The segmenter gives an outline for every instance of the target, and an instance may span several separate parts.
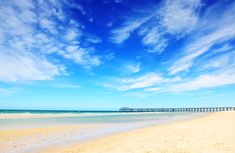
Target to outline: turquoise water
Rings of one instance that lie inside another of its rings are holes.
[[[14,114],[30,113],[33,114],[57,114],[53,117],[33,118],[0,118],[0,128],[3,129],[11,128],[28,127],[33,127],[48,126],[52,125],[54,126],[59,125],[63,125],[86,124],[102,124],[127,123],[134,123],[155,122],[153,123],[163,122],[169,120],[173,120],[176,118],[183,118],[192,116],[196,114],[196,113],[181,112],[149,113],[121,113],[113,111],[95,111],[97,112],[91,111],[82,111],[84,112],[76,111],[27,111],[21,110],[23,111],[14,111],[13,115]],[[12,114],[12,111],[7,110],[9,111],[6,112],[5,110],[4,114],[8,113]],[[64,116],[55,116],[60,114]]]
[[[105,113],[120,112],[118,111],[103,111],[87,110],[21,110],[5,109],[0,109],[0,114],[23,114],[27,113],[34,114],[54,114],[69,113]]]

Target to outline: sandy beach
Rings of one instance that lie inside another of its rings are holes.
[[[112,123],[100,124],[62,125],[50,126],[33,127],[9,129],[0,129],[0,152],[3,153],[79,153],[157,153],[226,153],[235,153],[235,129],[235,112],[220,112],[216,113],[210,113],[193,117],[169,121],[169,123],[148,125],[142,128],[142,124],[130,123],[120,123],[116,124]],[[11,118],[15,118],[18,116],[9,116]],[[49,119],[54,120],[50,116]]]
[[[206,116],[194,119],[176,122],[164,125],[150,127],[114,135],[92,141],[82,144],[56,148],[52,148],[44,152],[47,153],[235,153],[235,112],[219,112],[217,113],[213,113]]]

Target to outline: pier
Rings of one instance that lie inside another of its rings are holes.
[[[235,107],[206,107],[190,108],[135,108],[123,107],[119,109],[119,112],[210,112],[227,111],[235,111]]]

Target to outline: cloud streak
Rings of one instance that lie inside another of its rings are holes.
[[[223,72],[216,73],[212,74],[207,74],[201,75],[196,78],[195,78],[190,81],[181,83],[174,85],[172,85],[167,89],[164,91],[177,92],[190,91],[203,89],[210,88],[218,87],[228,85],[235,84],[235,75],[234,66],[233,69],[226,70]]]
[[[199,30],[196,33],[196,37],[192,38],[195,40],[189,42],[184,48],[184,51],[182,52],[182,56],[177,59],[172,65],[169,69],[170,74],[174,75],[175,74],[180,72],[187,71],[192,67],[194,66],[194,60],[195,60],[201,56],[208,52],[213,52],[214,49],[212,49],[213,46],[218,45],[222,43],[225,43],[235,37],[235,29],[234,31],[235,23],[235,11],[235,3],[233,3],[223,12],[221,12],[221,16],[213,21],[209,20],[210,18],[214,19],[216,15],[217,17],[218,12],[217,10],[213,10],[213,11],[209,9],[210,12],[208,12],[209,15],[204,18],[202,18],[200,22],[202,23],[202,25],[198,25]],[[202,27],[206,26],[207,24],[207,27],[200,29]],[[228,51],[231,48],[227,48]]]
[[[0,24],[0,59],[1,57],[0,66],[0,81],[13,82],[17,81],[48,80],[52,79],[56,76],[63,75],[65,71],[65,65],[62,65],[58,59],[53,59],[54,55],[58,55],[62,58],[69,60],[82,66],[88,68],[95,66],[99,66],[101,63],[100,58],[94,54],[94,49],[86,45],[85,47],[80,41],[81,36],[83,36],[80,24],[71,18],[70,15],[64,11],[70,7],[67,2],[62,2],[50,0],[48,1],[38,1],[24,0],[20,1],[14,0],[8,1],[0,1],[0,20],[2,21]]]
[[[142,44],[148,47],[147,51],[153,53],[162,53],[169,44],[169,38],[166,36],[170,35],[176,38],[181,37],[192,31],[196,27],[198,20],[198,11],[200,8],[201,4],[200,0],[191,0],[187,1],[181,0],[172,1],[168,0],[164,0],[160,6],[160,10],[158,6],[153,8],[149,11],[145,12],[145,17],[142,17],[143,15],[136,16],[135,19],[132,18],[125,21],[122,26],[113,30],[111,39],[114,43],[121,44],[130,37],[131,37],[134,32],[138,33],[142,38]]]
[[[132,37],[140,38],[140,42],[143,46],[142,50],[152,53],[158,53],[158,55],[152,55],[160,57],[159,53],[168,52],[164,54],[170,58],[168,62],[158,65],[152,70],[145,71],[137,78],[135,73],[129,74],[130,77],[118,79],[118,81],[110,86],[122,91],[135,90],[139,92],[150,92],[154,93],[159,92],[179,92],[192,91],[218,87],[235,84],[234,80],[235,72],[234,48],[235,30],[235,2],[233,1],[214,2],[209,6],[205,6],[204,2],[197,0],[177,0],[173,1],[169,0],[165,0],[160,3],[158,3],[148,11],[140,11],[127,19],[122,23],[120,27],[114,28],[111,33],[111,37],[116,44],[121,44]],[[183,41],[174,46],[167,50],[165,49],[173,42]],[[144,64],[140,66],[144,70]],[[162,74],[156,73],[156,70]],[[133,72],[135,67],[132,66]]]
[[[131,19],[131,20],[124,23],[124,25],[121,25],[123,26],[112,31],[112,34],[111,41],[115,43],[120,44],[122,43],[130,37],[132,33],[136,31],[139,28],[152,17],[150,16],[146,16],[148,17],[144,17],[139,19]]]
[[[133,78],[127,78],[119,80],[120,84],[118,88],[120,90],[126,90],[139,89],[149,87],[165,82],[167,81],[158,74],[156,73],[148,73],[144,75],[139,77]]]
[[[167,1],[164,1],[159,13],[161,18],[161,23],[168,33],[174,34],[178,34],[183,35],[189,32],[194,29],[197,24],[199,16],[198,15],[198,11],[201,5],[201,0],[186,0],[188,1],[182,0],[177,0],[173,1],[169,0],[165,0]]]
[[[64,67],[62,66],[55,65],[49,62],[44,58],[42,57],[38,57],[32,54],[28,53],[22,53],[14,54],[1,52],[0,55],[0,66],[1,64],[0,73],[0,80],[6,82],[28,81],[41,80],[51,80],[55,77],[54,76],[58,75],[64,71]]]

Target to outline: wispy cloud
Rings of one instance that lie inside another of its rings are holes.
[[[206,74],[202,74],[196,77],[190,78],[191,77],[183,78],[178,78],[180,77],[173,78],[163,77],[158,74],[154,73],[148,73],[139,77],[120,79],[118,84],[110,86],[108,87],[116,87],[118,90],[125,91],[137,89],[140,89],[136,92],[148,95],[155,94],[161,92],[165,92],[176,93],[188,91],[193,91],[218,87],[235,84],[235,65],[230,66],[232,67],[223,68],[225,69],[219,71]],[[134,95],[133,92],[132,95]]]
[[[88,35],[87,40],[86,38],[87,41],[95,44],[103,42],[102,41],[99,37],[91,35]]]
[[[141,64],[139,63],[135,64],[127,64],[126,67],[127,71],[131,73],[138,73],[141,69],[140,68]]]
[[[161,23],[168,33],[175,34],[183,35],[189,32],[194,29],[198,21],[199,16],[198,15],[198,11],[201,5],[201,0],[178,0],[170,1],[172,0],[167,0],[165,1],[164,1],[159,13],[161,18]]]
[[[66,47],[65,46],[64,50],[62,50],[58,51],[58,54],[62,56],[66,59],[69,59],[84,66],[84,67],[89,68],[92,66],[99,66],[101,63],[100,58],[97,56],[92,56],[88,51],[86,48],[80,48],[79,46],[75,45],[71,45]]]
[[[204,63],[206,63],[201,66],[202,71],[203,70],[207,70],[210,69],[215,70],[219,69],[223,69],[227,67],[229,67],[235,64],[235,52],[234,50],[232,51],[227,53],[223,53],[223,55],[219,55],[215,56],[215,55],[212,57],[207,58],[209,59],[203,59]]]
[[[0,10],[0,20],[2,21],[0,24],[0,39],[1,37],[0,44],[0,68],[0,80],[8,82],[20,81],[29,80],[46,80],[51,79],[55,76],[60,74],[64,72],[64,67],[54,63],[48,61],[44,56],[39,53],[35,53],[35,49],[33,43],[37,42],[37,37],[35,37],[35,32],[34,26],[37,22],[36,18],[37,14],[32,10],[35,9],[35,5],[30,1],[13,2],[7,1],[1,1]]]
[[[216,2],[209,6],[205,7],[203,3],[199,0],[191,0],[187,1],[181,0],[172,1],[168,0],[164,0],[163,2],[157,5],[158,7],[152,8],[150,12],[146,11],[141,16],[137,13],[125,21],[124,22],[121,27],[117,28],[112,31],[112,38],[118,39],[117,43],[122,43],[130,37],[134,37],[139,36],[144,49],[152,53],[162,53],[171,42],[183,39],[183,42],[180,47],[172,47],[178,51],[174,51],[175,54],[170,55],[169,49],[167,55],[172,58],[168,62],[164,64],[160,75],[154,71],[149,71],[138,77],[132,77],[119,79],[115,85],[115,83],[110,87],[116,87],[116,89],[124,91],[138,89],[138,93],[142,91],[151,93],[162,92],[177,92],[192,91],[218,87],[235,84],[234,79],[235,73],[234,69],[235,63],[234,56],[235,50],[234,46],[235,32],[235,1],[228,1]],[[166,71],[163,70],[165,67]]]
[[[143,54],[154,59],[161,61],[154,61],[150,66],[145,56],[138,59],[139,63],[135,62],[127,62],[121,68],[129,72],[125,77],[116,76],[113,84],[104,84],[120,91],[136,90],[146,92],[168,92],[187,91],[218,87],[225,85],[230,85],[235,83],[234,78],[235,74],[233,70],[235,63],[234,57],[235,21],[235,1],[215,2],[206,8],[200,0],[164,0],[152,7],[147,11],[139,11],[133,12],[133,16],[126,17],[122,23],[109,22],[113,25],[107,29],[113,28],[107,41],[102,39],[107,35],[98,36],[89,33],[84,25],[77,20],[73,19],[70,8],[76,9],[84,16],[88,13],[81,5],[70,3],[67,1],[56,1],[52,0],[46,1],[12,0],[0,2],[0,44],[0,81],[7,82],[44,80],[51,80],[58,76],[66,74],[67,69],[65,64],[70,63],[88,69],[99,66],[105,61],[110,60],[114,57],[113,48],[106,49],[107,46],[111,46],[110,40],[117,45],[122,44],[130,38],[135,36],[135,41],[140,40],[140,51],[142,56],[142,50],[152,53],[159,53],[157,54]],[[180,40],[179,46],[170,46],[172,42],[175,43]],[[64,87],[76,88],[77,86],[65,84]],[[162,59],[171,61],[161,65]],[[89,16],[95,27],[96,20]],[[222,3],[230,3],[224,7]],[[112,64],[108,67],[113,67],[117,65]],[[91,24],[88,19],[86,24]],[[107,53],[109,49],[113,52]],[[120,53],[120,55],[128,55],[126,54]],[[102,50],[97,53],[98,49]],[[164,51],[168,51],[161,55]]]
[[[148,73],[144,75],[139,77],[131,78],[120,79],[118,82],[120,82],[120,85],[118,87],[119,90],[124,90],[139,89],[149,87],[165,82],[167,81],[158,74],[156,73]]]
[[[187,45],[184,48],[184,50],[182,54],[179,58],[179,59],[175,61],[169,69],[170,74],[175,74],[183,71],[187,71],[192,67],[194,66],[194,60],[201,56],[202,55],[208,52],[213,52],[213,46],[218,45],[222,43],[225,43],[231,39],[235,37],[235,29],[234,31],[235,23],[235,3],[232,3],[224,12],[220,12],[221,14],[219,18],[215,19],[214,18],[219,15],[216,14],[218,14],[217,10],[213,10],[213,11],[209,9],[210,12],[206,13],[209,14],[206,18],[203,18],[199,21],[203,24],[199,25],[198,26],[199,30],[195,33],[194,39],[193,41],[189,41]],[[223,50],[226,49],[231,49],[229,48],[223,48]],[[210,18],[211,18],[215,20],[210,20]],[[202,28],[203,26],[203,29],[199,29]]]
[[[79,23],[71,18],[67,13],[66,10],[70,6],[66,6],[68,3],[64,1],[62,2],[50,0],[48,1],[34,1],[24,0],[20,1],[14,0],[9,1],[0,1],[0,20],[2,21],[0,24],[0,59],[1,57],[0,66],[0,80],[9,82],[23,80],[45,80],[52,79],[56,76],[64,73],[65,67],[57,60],[53,60],[53,56],[57,54],[63,58],[67,59],[86,67],[97,66],[101,64],[100,58],[94,54],[94,48],[87,46],[88,41],[85,48],[80,41],[80,37],[82,36],[82,29]],[[57,37],[59,33],[61,36]]]
[[[233,84],[235,84],[235,74],[234,67],[231,68],[233,69],[229,69],[222,72],[219,72],[211,74],[207,74],[201,75],[189,81],[173,85],[172,85],[165,91],[175,92],[190,91],[194,90],[198,90],[208,88],[218,87]]]
[[[142,38],[142,44],[148,47],[147,51],[153,53],[159,53],[163,52],[166,47],[167,47],[169,43],[169,38],[166,36],[171,35],[176,38],[181,37],[193,30],[197,24],[198,18],[198,11],[201,5],[200,0],[191,0],[187,1],[181,0],[172,1],[168,0],[164,0],[158,7],[153,7],[150,11],[144,12],[145,16],[137,14],[134,18],[128,19],[125,21],[121,27],[113,30],[111,39],[116,43],[121,44],[130,37],[132,33],[137,32]]]
[[[225,27],[221,27],[221,30],[220,28],[214,32],[201,37],[196,39],[195,42],[191,42],[186,48],[186,50],[182,57],[177,60],[169,70],[171,74],[175,74],[179,72],[187,70],[191,67],[193,66],[193,60],[200,56],[206,52],[210,51],[210,48],[214,45],[221,43],[234,37],[235,35],[235,31],[233,30],[235,25],[235,23],[231,23],[231,24]]]
[[[177,76],[175,77],[168,76],[162,77],[164,76],[152,72],[144,74],[138,77],[124,78],[120,79],[115,83],[108,86],[108,87],[115,88],[121,91],[126,91],[138,89],[137,91],[132,93],[131,95],[135,95],[136,92],[136,97],[140,93],[144,95],[150,95],[163,92],[172,93],[180,93],[188,91],[195,91],[205,89],[217,88],[222,86],[231,85],[235,84],[235,67],[234,50],[222,56],[217,56],[208,60],[200,69],[204,73],[194,76],[190,76],[190,75],[182,77]],[[213,69],[209,71],[204,71],[206,69]]]
[[[18,54],[13,53],[9,53],[1,52],[0,55],[0,66],[1,64],[0,73],[0,80],[6,82],[12,82],[21,81],[32,80],[30,81],[37,80],[49,80],[53,79],[54,76],[58,75],[64,71],[64,67],[63,66],[55,65],[51,63],[44,58],[39,56],[39,57],[32,54],[21,51],[20,50]]]
[[[112,35],[111,40],[115,43],[120,44],[122,43],[129,38],[131,34],[135,31],[143,24],[148,21],[151,17],[152,16],[148,16],[146,17],[134,19],[130,19],[130,20],[125,22],[122,26],[122,27],[116,29],[112,31]]]
[[[146,30],[145,33],[142,34],[142,30],[140,33],[140,35],[143,35],[142,43],[143,44],[147,46],[148,46],[148,47],[147,51],[151,53],[157,53],[155,52],[159,53],[163,52],[165,48],[168,44],[168,40],[165,38],[164,37],[164,32],[159,30],[159,29],[160,28],[156,27],[149,30]]]
[[[82,34],[80,30],[75,28],[71,28],[69,29],[68,29],[64,37],[67,41],[73,41],[77,39],[77,38],[82,36]]]

